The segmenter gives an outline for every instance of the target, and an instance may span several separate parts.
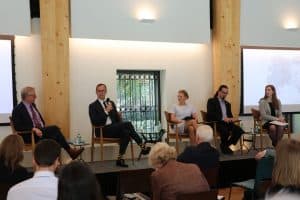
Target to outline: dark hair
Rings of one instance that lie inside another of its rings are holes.
[[[103,199],[101,194],[101,190],[96,177],[91,170],[87,165],[78,161],[74,161],[63,167],[59,175],[58,190],[58,195],[57,200],[98,200]]]
[[[272,97],[272,103],[275,109],[279,109],[279,104],[276,92],[275,86],[273,85],[266,85],[265,87],[265,91],[269,86],[271,88],[273,92]],[[264,99],[267,99],[268,98],[266,94],[265,92]]]
[[[13,171],[18,167],[20,166],[20,162],[24,159],[23,152],[24,143],[22,137],[16,134],[11,134],[4,138],[1,144],[0,149],[0,160],[4,162],[4,165],[12,171]]]
[[[105,87],[105,90],[107,90],[107,88],[105,84],[104,83],[100,83],[96,85],[96,91],[98,87],[103,86]]]
[[[229,89],[228,88],[228,86],[224,84],[220,85],[214,96],[215,97],[219,96],[218,95],[218,93],[220,90],[221,92],[223,88]]]
[[[178,93],[182,93],[188,100],[189,97],[188,92],[186,90],[182,89],[178,91]]]
[[[37,165],[45,167],[50,166],[54,164],[57,158],[59,158],[61,150],[61,148],[59,144],[54,140],[50,139],[43,139],[36,144],[34,151],[34,159]]]

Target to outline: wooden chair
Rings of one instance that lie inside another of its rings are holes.
[[[138,192],[150,194],[151,192],[151,173],[155,170],[151,168],[146,168],[148,169],[127,170],[123,170],[119,172],[119,175],[117,187],[117,199],[122,199],[123,195],[126,193],[136,193]]]
[[[165,111],[165,116],[167,123],[167,135],[166,142],[169,144],[170,139],[175,139],[176,143],[176,150],[178,154],[179,152],[179,141],[182,141],[183,138],[188,138],[189,140],[189,136],[188,133],[184,134],[179,134],[178,123],[174,122],[171,121],[171,113]]]
[[[9,116],[10,124],[11,129],[13,134],[17,134],[21,136],[24,135],[31,135],[31,143],[25,143],[24,146],[24,150],[27,151],[33,150],[35,146],[35,142],[34,135],[35,134],[32,130],[22,131],[17,131],[14,126],[13,121],[11,116]]]
[[[267,135],[268,135],[268,133],[267,129],[264,129],[263,126],[261,118],[260,111],[256,109],[252,108],[251,109],[251,110],[253,118],[254,123],[253,128],[254,128],[254,132],[259,134],[260,136],[260,148],[263,149],[263,137]],[[285,128],[284,131],[285,134],[288,134],[288,138],[290,138],[290,132],[289,128]]]
[[[114,138],[104,137],[103,134],[103,130],[104,126],[96,126],[92,125],[92,129],[91,146],[91,159],[92,163],[94,159],[93,153],[94,155],[94,145],[98,143],[99,145],[100,143],[100,160],[103,161],[104,153],[104,144],[111,144],[115,143],[119,144],[120,143],[120,139],[118,138]],[[131,152],[132,162],[134,165],[134,152],[132,139],[130,137],[130,144]],[[95,133],[96,129],[99,129],[100,135],[98,138]],[[121,114],[122,113],[118,112],[120,118],[121,120]]]
[[[206,200],[217,200],[217,196],[218,196],[217,190],[210,190],[208,191],[207,191],[195,193],[178,194],[176,198],[176,200],[203,200],[201,199]]]
[[[209,125],[213,127],[213,132],[214,144],[217,149],[217,140],[218,140],[222,139],[220,138],[220,134],[217,130],[216,125],[217,125],[217,121],[208,121],[207,118],[207,112],[206,112],[202,110],[200,111],[203,122],[201,123]],[[240,138],[240,151],[242,155],[243,153],[243,146],[242,135]],[[233,123],[235,123],[239,125],[241,120],[237,120]]]
[[[206,112],[202,110],[200,111],[202,119],[203,120],[202,123],[205,124],[209,125],[213,127],[213,134],[214,144],[217,149],[217,140],[220,140],[220,137],[218,131],[217,133],[216,123],[218,122],[214,121],[208,121],[207,118],[207,112]]]

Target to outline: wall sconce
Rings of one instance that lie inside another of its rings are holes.
[[[286,18],[283,22],[283,28],[287,30],[295,30],[299,29],[299,27],[298,20],[294,18]]]
[[[153,10],[154,9],[146,8],[142,8],[138,10],[137,17],[140,22],[145,23],[151,23],[155,22],[156,18],[155,13]]]

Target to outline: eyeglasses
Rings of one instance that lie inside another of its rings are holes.
[[[227,92],[221,91],[223,94],[227,95],[228,94],[228,90]]]

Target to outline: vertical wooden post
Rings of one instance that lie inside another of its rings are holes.
[[[215,92],[219,84],[225,84],[229,86],[229,92],[228,99],[232,105],[232,111],[235,116],[237,116],[239,112],[240,104],[241,77],[240,72],[240,17],[240,0],[213,0],[213,29],[212,33],[213,43],[213,87]]]
[[[45,120],[48,125],[54,124],[59,126],[62,130],[65,136],[69,138],[69,126],[70,122],[69,111],[69,25],[69,0],[40,0],[40,10],[41,32],[42,54],[42,59],[43,99],[43,112]]]

